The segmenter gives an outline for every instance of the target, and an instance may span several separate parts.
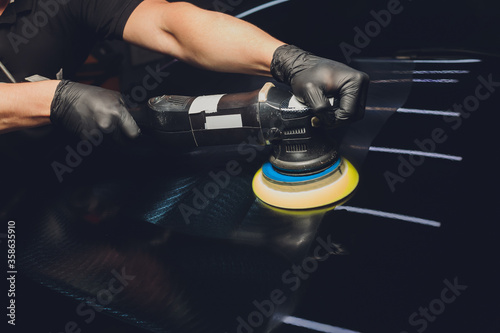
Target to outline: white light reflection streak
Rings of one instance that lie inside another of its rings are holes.
[[[360,58],[355,61],[362,62],[370,62],[389,63],[393,62],[395,63],[399,62],[400,63],[444,63],[448,64],[465,63],[477,63],[483,61],[479,59],[378,59],[368,58],[364,59]]]
[[[432,220],[426,219],[404,215],[386,212],[375,210],[355,207],[347,206],[339,206],[334,209],[337,210],[342,210],[346,211],[360,214],[369,215],[403,221],[425,225],[436,227],[440,227],[442,223]]]
[[[350,330],[329,325],[325,324],[318,323],[313,321],[307,320],[300,318],[291,316],[287,316],[283,318],[283,323],[299,327],[301,327],[320,332],[329,333],[358,333],[360,332]]]
[[[405,82],[422,83],[443,83],[447,84],[454,83],[458,83],[459,81],[460,80],[452,79],[387,79],[383,80],[374,80],[370,82],[374,84],[386,83],[384,84],[391,83],[401,83]]]
[[[409,62],[420,63],[474,63],[481,62],[481,60],[479,59],[418,59],[414,60],[410,60]]]
[[[413,155],[429,157],[433,158],[444,159],[454,161],[461,161],[464,159],[459,156],[429,152],[420,151],[412,150],[399,149],[383,147],[375,147],[373,146],[369,148],[370,151],[386,153],[400,154]]]
[[[405,113],[420,114],[429,115],[446,116],[450,116],[459,117],[461,113],[457,112],[447,111],[431,110],[421,109],[403,108],[399,108],[396,112]]]
[[[471,72],[468,70],[415,70],[413,71],[392,71],[389,73],[396,74],[411,74],[422,75],[443,74],[467,74]]]
[[[412,82],[417,83],[457,83],[460,81],[456,79],[413,79]]]
[[[448,116],[459,117],[461,116],[459,112],[446,111],[436,110],[418,109],[408,108],[398,108],[396,111],[395,108],[387,107],[382,107],[368,106],[367,105],[366,110],[371,111],[386,111],[393,112],[395,111],[400,113],[419,114],[425,115]]]
[[[237,15],[234,16],[237,18],[242,18],[254,13],[273,6],[289,1],[290,0],[274,0],[276,1],[271,1],[267,3],[260,5]]]

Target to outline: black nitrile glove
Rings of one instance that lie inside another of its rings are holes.
[[[139,128],[126,107],[123,99],[120,93],[99,87],[93,86],[62,80],[57,87],[52,101],[50,119],[53,124],[61,127],[67,131],[83,139],[97,131],[104,133],[113,133],[113,137],[118,140],[120,131],[130,138],[134,138],[138,136],[140,132]]]
[[[365,108],[369,79],[368,75],[335,61],[319,57],[292,45],[284,45],[276,48],[271,65],[271,73],[276,80],[291,86],[293,94],[302,102],[311,108],[316,116],[321,120],[322,125],[329,127],[335,127],[342,124],[363,118]],[[335,97],[339,99],[339,106],[338,110],[333,110],[327,97]]]

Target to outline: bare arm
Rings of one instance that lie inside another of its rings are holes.
[[[0,83],[0,134],[20,129],[45,125],[50,124],[50,107],[54,94],[56,88],[59,81],[52,80],[47,81],[28,83]]]
[[[194,65],[217,71],[270,75],[269,69],[273,53],[277,47],[283,44],[260,29],[248,23],[225,14],[204,10],[188,3],[181,2],[171,3],[161,0],[146,0],[136,8],[127,22],[123,36],[126,41],[167,54]],[[0,84],[0,134],[16,130],[50,124],[50,108],[54,94],[59,81],[52,80],[33,83]]]
[[[264,75],[270,75],[269,69],[273,54],[277,47],[284,44],[253,25],[228,15],[212,11],[204,10],[185,2],[170,3],[162,0],[145,0],[134,11],[126,24],[123,37],[127,41],[143,47],[171,55],[190,64],[217,71]]]

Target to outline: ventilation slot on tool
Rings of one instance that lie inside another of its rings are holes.
[[[296,128],[298,129],[293,129],[284,131],[284,134],[287,135],[293,135],[304,134],[306,133],[306,129],[304,128]]]
[[[286,145],[286,152],[307,152],[307,145],[305,144],[296,144],[292,145]]]

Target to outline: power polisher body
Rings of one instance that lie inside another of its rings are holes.
[[[171,95],[158,96],[149,100],[147,106],[134,115],[143,132],[176,149],[196,148],[206,146],[239,144],[250,137],[255,137],[258,144],[272,146],[272,156],[256,174],[253,180],[253,191],[259,199],[272,206],[288,209],[308,209],[337,204],[346,199],[356,188],[359,178],[358,173],[351,163],[338,155],[337,146],[330,133],[313,114],[309,108],[299,102],[290,92],[277,88],[271,83],[266,83],[263,88],[252,92],[194,97]],[[332,112],[336,103],[332,98]]]

